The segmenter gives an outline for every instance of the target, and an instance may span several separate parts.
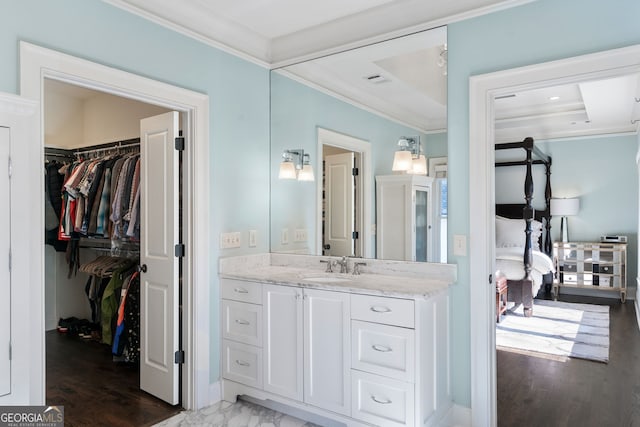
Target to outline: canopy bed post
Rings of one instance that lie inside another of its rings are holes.
[[[525,236],[522,255],[523,276],[511,278],[507,275],[508,283],[508,300],[523,305],[525,316],[530,317],[533,313],[533,299],[539,287],[545,280],[538,277],[540,267],[536,267],[536,280],[532,277],[533,261],[533,231],[532,222],[536,221],[536,233],[539,239],[536,245],[536,255],[541,251],[549,258],[552,248],[550,233],[550,207],[551,191],[550,174],[551,158],[540,151],[534,144],[533,138],[527,137],[523,141],[498,144],[494,145],[496,150],[523,149],[525,153],[525,160],[496,161],[496,166],[525,166],[526,170],[524,185],[524,194],[525,204],[510,204],[496,205],[496,215],[504,216],[514,219],[524,220],[524,228]],[[545,165],[546,180],[545,195],[545,209],[536,211],[532,205],[534,189],[533,172],[533,165]],[[542,235],[542,222],[546,231]],[[552,265],[550,259],[545,265]],[[552,266],[544,272],[552,270]]]

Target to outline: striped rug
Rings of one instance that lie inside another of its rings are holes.
[[[529,318],[523,316],[522,305],[502,316],[500,322],[496,326],[496,347],[500,349],[517,351],[529,354],[545,354],[560,357],[572,357],[607,362],[609,357],[609,306],[570,303],[544,300],[534,300],[533,316]]]

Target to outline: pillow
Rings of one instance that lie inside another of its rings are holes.
[[[525,233],[524,232],[526,224],[525,219],[513,219],[496,216],[496,222],[495,226],[496,234],[496,247],[524,247],[525,237]],[[532,231],[531,235],[532,241],[532,249],[540,251],[539,242],[540,237],[542,234],[542,223],[533,219],[531,223]]]

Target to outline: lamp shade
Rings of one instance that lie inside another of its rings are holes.
[[[282,161],[280,164],[278,179],[295,179],[297,178],[295,166],[294,166],[293,162],[289,161]]]
[[[410,172],[411,174],[420,175],[427,175],[427,167],[426,158],[423,154],[418,157],[412,159],[412,168]]]
[[[301,181],[314,181],[314,175],[313,168],[310,164],[306,163],[307,164],[304,164],[302,169],[299,171],[298,176],[298,180]]]
[[[396,151],[394,155],[394,159],[392,169],[394,171],[407,171],[411,170],[413,166],[412,159],[412,153],[409,151]]]
[[[576,215],[579,211],[580,206],[580,202],[579,198],[553,198],[550,202],[550,212],[551,216],[569,216]]]

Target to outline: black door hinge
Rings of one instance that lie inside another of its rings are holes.
[[[174,353],[174,360],[175,364],[184,364],[185,358],[185,354],[183,350],[179,350]]]
[[[185,245],[183,244],[176,244],[174,248],[175,253],[175,257],[184,257],[185,255]]]
[[[352,168],[352,176],[358,176],[359,174],[359,169],[357,167],[353,167],[355,168]]]
[[[352,239],[358,239],[359,237],[359,232],[357,231],[353,231],[352,234]]]
[[[185,148],[185,138],[181,136],[175,138],[175,149],[178,151],[183,151]]]

